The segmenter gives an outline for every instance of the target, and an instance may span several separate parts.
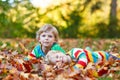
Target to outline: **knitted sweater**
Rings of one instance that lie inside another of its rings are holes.
[[[82,68],[86,67],[89,62],[91,62],[95,63],[99,61],[99,60],[104,61],[108,60],[110,56],[111,55],[107,52],[103,51],[96,51],[94,52],[90,50],[78,48],[75,48],[71,49],[68,53],[73,60],[73,61],[77,63],[75,64],[74,68]]]

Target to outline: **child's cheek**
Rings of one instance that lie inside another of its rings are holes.
[[[56,60],[52,59],[54,60],[51,60],[52,65],[53,64],[56,64]]]
[[[67,58],[64,58],[63,61],[65,63],[67,63]]]

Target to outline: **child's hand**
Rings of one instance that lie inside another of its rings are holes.
[[[57,62],[53,68],[56,70],[57,69],[63,68],[65,65],[65,64],[61,62]]]
[[[74,69],[74,71],[73,69],[69,75],[69,77],[73,77],[78,75],[82,72],[81,71],[80,69]]]
[[[53,68],[57,74],[59,74],[63,72],[64,70],[64,64],[61,62],[57,62],[55,66]]]
[[[25,56],[24,61],[28,61],[29,59],[30,58],[26,57]]]

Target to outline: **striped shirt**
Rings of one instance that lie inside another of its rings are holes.
[[[95,52],[85,49],[78,48],[74,48],[70,50],[67,54],[69,54],[71,58],[72,58],[74,62],[76,62],[75,66],[73,67],[76,68],[82,68],[86,67],[89,62],[91,62],[95,63],[99,61],[104,61],[108,60],[110,55],[109,54],[108,52],[102,51],[93,51]]]

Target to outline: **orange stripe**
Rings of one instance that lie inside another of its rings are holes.
[[[89,63],[90,61],[87,50],[84,50],[85,53],[88,61]]]

